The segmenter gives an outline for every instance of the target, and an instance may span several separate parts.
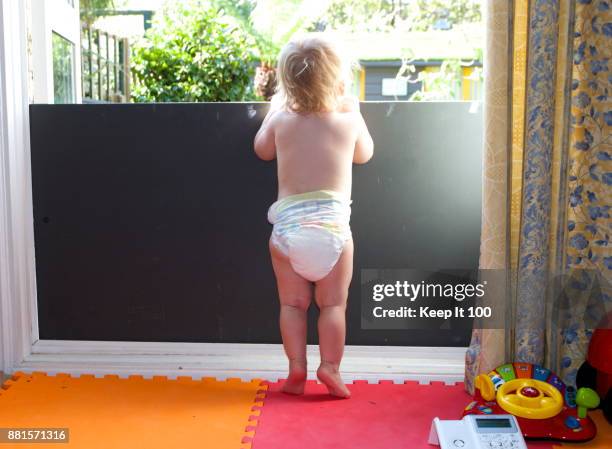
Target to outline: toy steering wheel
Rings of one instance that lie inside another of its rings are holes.
[[[543,419],[550,418],[558,414],[562,409],[564,400],[561,394],[557,388],[549,383],[533,379],[514,379],[503,384],[497,389],[496,399],[499,406],[509,413],[519,417],[533,419]]]

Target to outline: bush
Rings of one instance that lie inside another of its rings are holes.
[[[136,102],[160,102],[239,101],[253,98],[251,83],[253,68],[251,49],[254,45],[235,20],[209,5],[185,2],[170,2],[172,5],[145,35],[143,39],[133,46],[132,55],[132,70],[135,80],[131,98]]]

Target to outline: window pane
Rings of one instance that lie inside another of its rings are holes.
[[[52,36],[53,59],[54,103],[75,103],[74,65],[74,45],[69,41],[54,32]]]

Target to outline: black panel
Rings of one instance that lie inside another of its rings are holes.
[[[229,103],[93,105],[32,105],[30,111],[39,329],[41,339],[279,343],[277,292],[267,247],[270,228],[265,215],[276,194],[276,165],[258,160],[252,150],[252,140],[264,115],[266,104]],[[349,302],[347,342],[351,344],[433,345],[460,346],[468,343],[469,332],[360,331],[359,280],[360,268],[475,268],[478,262],[481,195],[481,113],[470,114],[468,103],[367,103],[362,106],[376,145],[374,160],[354,169],[352,228],[355,240],[355,269]],[[310,342],[315,343],[315,320],[310,319]]]

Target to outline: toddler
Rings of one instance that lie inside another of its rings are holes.
[[[359,108],[359,101],[354,97],[346,96],[350,65],[342,59],[341,53],[331,42],[321,38],[308,37],[290,42],[281,51],[277,70],[278,86],[269,110],[254,140],[255,153],[263,160],[277,160],[278,174],[278,198],[268,210],[268,219],[273,225],[269,246],[280,299],[280,327],[284,348],[289,361],[289,374],[282,390],[287,393],[303,394],[307,374],[306,357],[307,312],[313,296],[319,309],[318,330],[321,362],[316,375],[332,395],[347,398],[351,395],[339,373],[345,339],[345,316],[348,293],[353,267],[353,243],[349,223],[351,198],[352,163],[364,164],[373,156],[373,142]]]

